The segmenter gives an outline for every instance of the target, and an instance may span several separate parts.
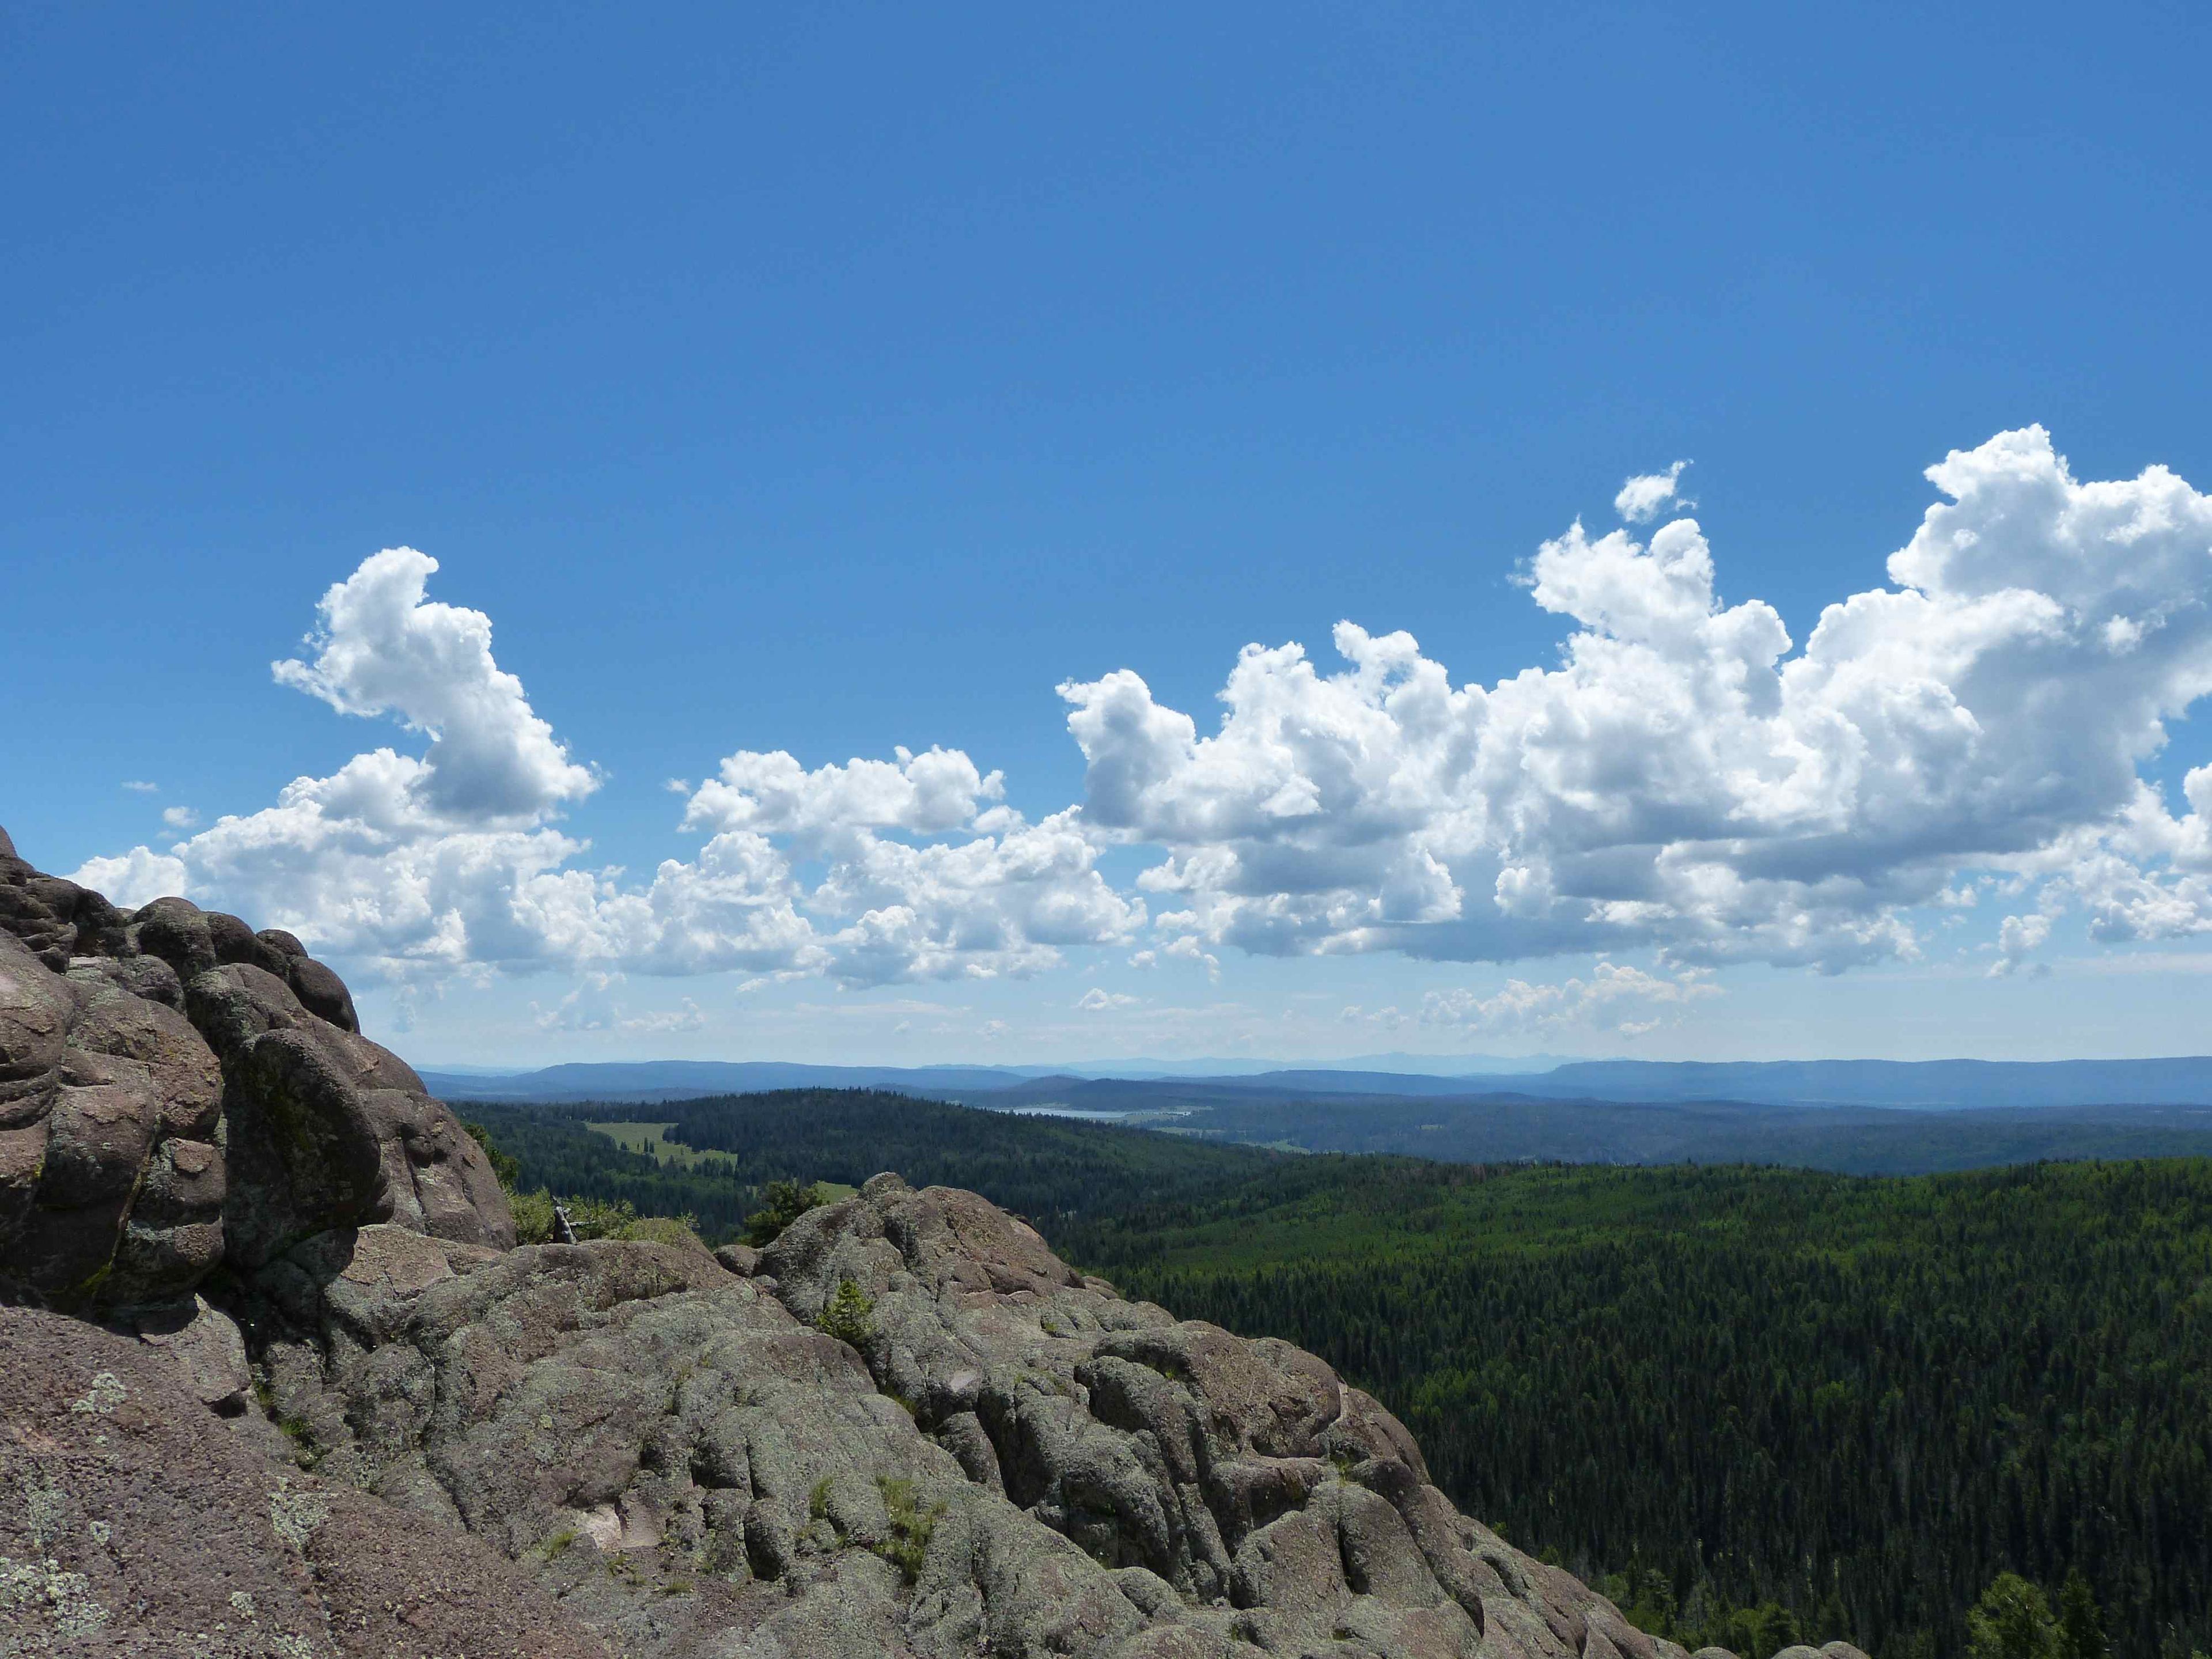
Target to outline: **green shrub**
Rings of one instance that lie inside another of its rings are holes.
[[[673,1245],[696,1244],[702,1249],[705,1247],[698,1234],[696,1218],[688,1214],[677,1217],[650,1216],[639,1218],[626,1225],[617,1236],[624,1239]]]
[[[678,1216],[639,1216],[631,1200],[608,1201],[586,1196],[565,1200],[572,1229],[578,1243],[598,1239],[629,1240],[677,1244],[699,1242],[696,1216],[687,1213]],[[529,1244],[560,1242],[553,1194],[542,1188],[533,1193],[515,1193],[509,1197],[519,1243]]]
[[[769,1182],[763,1194],[764,1207],[747,1217],[744,1227],[744,1242],[758,1249],[770,1243],[802,1214],[827,1202],[828,1195],[819,1183],[801,1183],[786,1179]]]
[[[872,1302],[852,1279],[843,1279],[825,1304],[816,1322],[825,1334],[860,1348],[873,1332]]]
[[[633,1201],[625,1199],[615,1202],[591,1197],[577,1197],[565,1201],[570,1224],[578,1243],[598,1239],[617,1239],[629,1237],[629,1231],[640,1220]]]
[[[898,1568],[909,1584],[918,1578],[936,1522],[946,1510],[942,1503],[924,1509],[911,1480],[878,1476],[878,1482],[890,1522],[890,1538],[872,1547],[873,1552]]]
[[[534,1192],[512,1194],[509,1199],[516,1228],[517,1242],[522,1244],[540,1244],[551,1242],[556,1237],[552,1195],[542,1187]]]

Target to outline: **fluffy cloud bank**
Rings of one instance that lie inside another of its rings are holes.
[[[285,788],[273,806],[84,867],[79,878],[129,900],[177,890],[295,929],[325,951],[400,977],[566,967],[599,975],[592,995],[544,1011],[549,1024],[621,1021],[612,975],[827,975],[852,985],[1039,972],[1087,945],[1126,945],[1136,967],[1184,960],[1218,972],[1221,947],[1281,955],[1390,951],[1449,962],[1655,951],[1661,974],[1603,963],[1590,979],[1429,997],[1421,1019],[1473,1030],[1633,1029],[1711,991],[1695,970],[1747,960],[1835,969],[1920,952],[1926,908],[1963,903],[1962,876],[2005,892],[1994,971],[2020,970],[2069,910],[2111,942],[2212,932],[2212,767],[2187,773],[2177,814],[2143,775],[2174,720],[2212,685],[2212,502],[2162,467],[2124,482],[2078,482],[2039,427],[1952,454],[1927,474],[1942,495],[1888,566],[1891,585],[1829,605],[1800,648],[1766,603],[1721,601],[1711,549],[1693,519],[1592,535],[1579,522],[1536,551],[1525,576],[1533,603],[1574,623],[1559,665],[1459,684],[1409,636],[1337,625],[1340,672],[1323,673],[1297,644],[1247,647],[1228,675],[1219,727],[1206,734],[1128,669],[1060,688],[1087,769],[1084,800],[1033,823],[1006,805],[1001,775],[941,747],[809,769],[784,750],[737,750],[684,800],[682,827],[703,842],[640,881],[583,863],[589,846],[562,826],[599,785],[494,659],[488,617],[427,598],[435,561],[405,548],[377,554],[324,597],[307,659],[274,664],[275,678],[351,717],[389,719],[425,740],[419,756],[383,745]],[[1616,510],[1639,526],[1677,501],[1681,465],[1624,485]],[[1110,842],[1156,848],[1135,895],[1115,890],[1097,866]]]
[[[419,758],[380,746],[325,777],[295,779],[270,808],[221,820],[161,854],[147,848],[88,862],[76,878],[129,902],[179,891],[297,932],[321,951],[393,977],[561,966],[590,970],[592,994],[546,1011],[551,1029],[623,1024],[605,995],[616,973],[827,975],[852,984],[1029,972],[1054,965],[1066,946],[1125,940],[1145,919],[1142,905],[1112,892],[1094,869],[1096,849],[1069,812],[1032,824],[1000,805],[999,775],[981,775],[966,755],[942,750],[805,771],[787,753],[737,752],[687,800],[684,824],[709,836],[694,860],[665,861],[643,887],[578,865],[588,846],[556,827],[562,813],[598,787],[492,656],[489,618],[426,597],[435,560],[404,548],[376,554],[323,597],[312,660],[273,664],[275,678],[356,717],[389,716],[429,740]],[[818,861],[822,879],[802,883],[798,861]]]
[[[1559,666],[1459,687],[1404,632],[1377,637],[1347,622],[1334,635],[1346,670],[1323,675],[1297,645],[1246,648],[1221,694],[1228,712],[1209,736],[1127,671],[1060,688],[1088,767],[1085,821],[1167,854],[1139,879],[1170,905],[1158,925],[1206,943],[1276,953],[1395,950],[1429,958],[1489,960],[1645,946],[1696,965],[1753,959],[1835,969],[1918,951],[1911,910],[1939,901],[1955,872],[1978,867],[2052,883],[2045,904],[2081,903],[2100,937],[2136,939],[2203,930],[2212,915],[2212,770],[2188,775],[2189,814],[2174,819],[2139,775],[2173,720],[2212,687],[2212,502],[2159,466],[2127,483],[2077,483],[2039,427],[1953,453],[1927,475],[1945,495],[1888,566],[1893,585],[1828,606],[1797,655],[1780,615],[1764,602],[1721,603],[1710,547],[1694,520],[1675,519],[1640,543],[1624,529],[1593,538],[1578,524],[1538,550],[1527,577],[1534,603],[1577,623]],[[2021,923],[2004,945],[2013,961],[2047,933]],[[1622,501],[1640,512],[1657,485]]]

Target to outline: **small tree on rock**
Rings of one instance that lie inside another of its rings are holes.
[[[873,1304],[854,1280],[845,1277],[828,1298],[817,1322],[820,1330],[857,1348],[873,1333]]]
[[[818,1183],[803,1183],[787,1180],[770,1181],[763,1193],[764,1206],[747,1218],[744,1229],[744,1243],[761,1249],[774,1242],[792,1223],[808,1211],[826,1202],[828,1197]]]

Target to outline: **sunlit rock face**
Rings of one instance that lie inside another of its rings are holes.
[[[1495,1656],[1495,1659],[1681,1659],[1566,1573],[1532,1560],[1457,1511],[1428,1480],[1419,1445],[1391,1414],[1303,1350],[1182,1321],[1068,1267],[1026,1225],[970,1192],[908,1187],[885,1174],[850,1200],[811,1211],[762,1252],[609,1241],[494,1251],[387,1225],[319,1235],[266,1265],[240,1310],[270,1406],[319,1474],[439,1525],[462,1528],[531,1567],[566,1609],[624,1650],[658,1655],[1073,1654],[1134,1659],[1265,1654]]]

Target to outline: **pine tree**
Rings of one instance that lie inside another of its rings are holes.
[[[2059,1652],[2063,1659],[2106,1659],[2110,1650],[2101,1611],[2089,1584],[2076,1568],[2069,1571],[2060,1592],[2058,1615]]]
[[[1967,1616],[1967,1659],[2060,1659],[2059,1635],[2043,1591],[2017,1574],[2005,1571],[1996,1578]]]

